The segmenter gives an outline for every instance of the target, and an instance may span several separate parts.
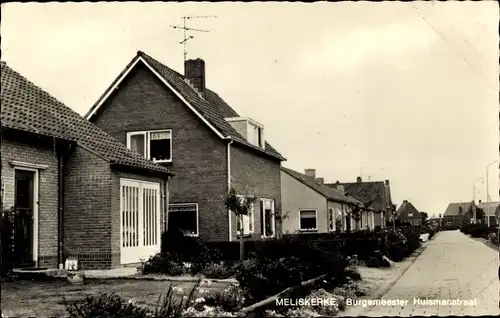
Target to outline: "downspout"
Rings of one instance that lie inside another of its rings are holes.
[[[231,152],[230,152],[233,141],[230,137],[226,137],[229,141],[227,145],[227,171],[228,177],[227,182],[228,190],[227,192],[228,194],[231,188]],[[232,240],[232,224],[231,211],[228,210],[228,229],[229,234],[228,234],[230,243]]]
[[[168,175],[166,180],[164,180],[164,204],[164,232],[168,231],[168,215],[169,197],[168,182],[170,178]]]
[[[65,256],[64,253],[64,158],[71,148],[71,144],[69,144],[66,152],[58,151],[58,213],[58,263],[59,269],[64,269]]]

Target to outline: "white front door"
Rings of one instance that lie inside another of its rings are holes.
[[[126,179],[120,180],[121,204],[120,214],[121,234],[121,264],[139,263],[142,260],[146,260],[153,255],[160,252],[160,240],[161,236],[160,219],[160,184]]]

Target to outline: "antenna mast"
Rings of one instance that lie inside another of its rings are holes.
[[[169,26],[175,29],[179,29],[183,30],[183,40],[178,44],[183,44],[184,48],[184,63],[187,59],[187,41],[194,38],[194,36],[190,35],[187,34],[187,31],[208,32],[211,32],[208,30],[191,28],[187,27],[187,20],[193,19],[214,18],[218,18],[215,16],[185,16],[181,17],[183,21],[183,26],[173,25]]]

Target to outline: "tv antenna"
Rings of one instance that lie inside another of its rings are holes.
[[[187,35],[188,31],[205,32],[211,32],[208,30],[192,28],[187,27],[187,20],[195,19],[212,18],[218,18],[215,16],[184,16],[182,17],[181,17],[183,21],[183,26],[175,25],[171,25],[170,27],[183,30],[183,34],[184,36],[182,41],[178,42],[179,44],[183,44],[184,48],[184,61],[188,60],[187,59],[187,43],[189,40],[194,38],[195,37],[191,35]]]

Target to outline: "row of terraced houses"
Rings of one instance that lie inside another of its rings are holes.
[[[283,167],[284,157],[269,143],[265,127],[257,120],[240,115],[217,94],[206,86],[205,61],[198,59],[185,61],[184,74],[180,74],[140,50],[83,118],[78,114],[2,62],[1,85],[1,110],[2,142],[1,146],[2,206],[6,209],[13,206],[18,219],[16,227],[16,258],[18,266],[59,267],[69,258],[77,259],[81,268],[90,269],[114,268],[137,262],[159,252],[162,231],[175,228],[206,241],[234,241],[241,235],[258,240],[298,231],[302,233],[349,231],[384,227],[394,211],[391,198],[389,181],[366,182],[359,178],[350,182],[327,183],[310,168],[302,173]],[[241,196],[254,196],[258,199],[242,223],[225,207],[224,198],[232,187]],[[362,212],[359,220],[351,215],[354,209]]]

